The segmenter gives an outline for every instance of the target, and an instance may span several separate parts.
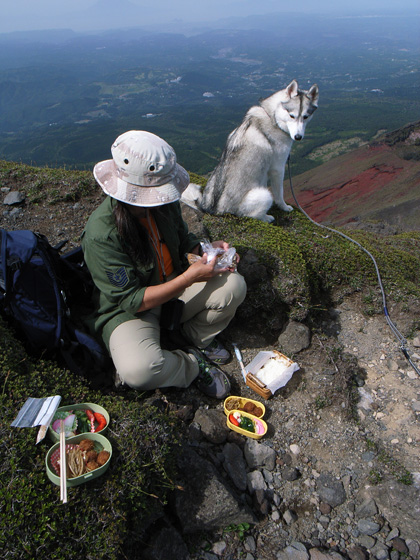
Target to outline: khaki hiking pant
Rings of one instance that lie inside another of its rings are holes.
[[[193,355],[180,350],[171,351],[162,349],[160,345],[160,318],[161,306],[142,313],[140,317],[121,324],[112,333],[110,339],[110,352],[117,372],[123,382],[134,389],[149,390],[161,387],[188,387],[197,376],[199,371],[197,360]],[[237,273],[227,272],[216,276],[207,282],[194,283],[178,296],[185,302],[181,319],[183,335],[195,346],[202,349],[209,345],[217,335],[225,329],[233,317],[237,308],[246,296],[246,285],[243,277]]]

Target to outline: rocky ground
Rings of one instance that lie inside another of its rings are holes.
[[[234,394],[256,399],[265,404],[268,432],[261,441],[252,440],[227,429],[222,403],[203,398],[193,387],[188,391],[166,390],[150,396],[153,401],[177,415],[185,444],[180,466],[185,479],[180,482],[184,489],[177,492],[164,517],[154,527],[147,558],[258,560],[389,559],[420,559],[420,378],[400,351],[398,342],[382,314],[366,315],[365,304],[357,294],[338,302],[325,313],[323,320],[309,329],[292,323],[273,345],[236,322],[226,333],[225,341],[230,350],[232,341],[239,344],[246,364],[262,349],[280,349],[296,361],[299,367],[287,385],[268,400],[262,399],[244,384],[237,361],[233,359],[225,368],[232,381]],[[85,221],[100,199],[100,195],[75,203],[63,203],[55,206],[27,205],[23,201],[4,204],[1,225],[5,229],[32,229],[45,234],[54,243],[69,238],[69,248],[77,243]],[[409,341],[408,347],[414,363],[420,369],[420,333],[412,327],[418,324],[420,307],[407,309],[390,305],[389,316]],[[2,185],[2,199],[10,201],[13,188]],[[187,220],[196,228],[198,219],[186,212]]]

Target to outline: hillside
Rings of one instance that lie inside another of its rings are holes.
[[[0,525],[0,545],[6,558],[17,560],[42,556],[62,560],[74,557],[145,560],[205,560],[245,558],[251,560],[420,560],[420,467],[419,460],[420,378],[405,358],[385,320],[375,271],[371,260],[354,245],[334,235],[325,235],[297,209],[289,214],[274,210],[274,225],[230,216],[202,216],[184,207],[184,217],[194,232],[228,240],[241,254],[240,269],[248,283],[248,296],[224,338],[227,346],[237,341],[247,364],[261,350],[278,349],[294,359],[300,367],[286,387],[265,403],[268,432],[257,446],[228,430],[222,404],[202,396],[193,385],[186,391],[169,389],[145,394],[115,390],[113,386],[99,390],[51,361],[28,356],[12,330],[0,318],[0,402],[3,412],[0,422],[0,503],[6,504]],[[28,396],[38,397],[60,393],[63,405],[80,402],[101,402],[111,414],[110,436],[114,453],[107,475],[70,491],[68,508],[59,503],[58,490],[46,477],[44,461],[50,442],[35,445],[36,431],[11,429],[9,425]],[[33,229],[47,235],[53,244],[68,238],[68,249],[77,244],[87,217],[104,197],[89,172],[34,167],[0,160],[1,227],[8,229]],[[389,314],[405,338],[414,363],[420,366],[420,232],[387,233],[356,230],[351,234],[377,258],[386,292]],[[236,359],[226,366],[235,394],[263,401],[244,384]]]
[[[395,227],[397,231],[420,230],[420,121],[408,125],[393,132],[385,134],[369,144],[332,159],[317,167],[293,178],[293,185],[298,202],[307,213],[315,220],[325,224],[332,224],[337,226],[350,225],[360,227],[367,223],[382,222]],[[293,204],[292,198],[289,194],[288,200]]]

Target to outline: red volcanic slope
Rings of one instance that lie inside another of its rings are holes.
[[[408,229],[420,229],[420,161],[402,159],[395,148],[382,143],[378,145],[363,147],[333,159],[318,167],[293,178],[293,189],[298,202],[311,218],[318,222],[329,223],[340,226],[353,221],[381,220],[390,223],[403,225]],[[289,193],[286,197],[289,203],[295,204]],[[285,182],[285,191],[290,193],[287,180]]]

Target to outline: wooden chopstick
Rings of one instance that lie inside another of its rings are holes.
[[[60,422],[60,498],[63,503],[67,503],[67,485],[66,481],[67,477],[66,466],[66,448],[65,435],[64,422],[62,419]]]

